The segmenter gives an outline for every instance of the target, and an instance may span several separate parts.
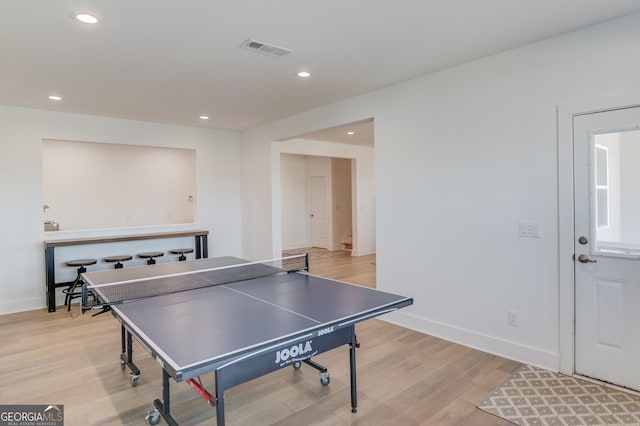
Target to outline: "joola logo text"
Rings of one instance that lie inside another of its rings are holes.
[[[304,343],[300,343],[289,348],[286,348],[276,352],[275,364],[279,364],[285,362],[291,358],[296,358],[308,353],[312,351],[311,341],[307,341]]]
[[[332,325],[331,327],[323,328],[325,329],[320,329],[318,332],[318,336],[321,336],[334,332],[334,328]]]

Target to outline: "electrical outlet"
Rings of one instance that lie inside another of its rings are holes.
[[[513,311],[508,311],[508,325],[510,326],[517,327],[518,325],[517,312]]]

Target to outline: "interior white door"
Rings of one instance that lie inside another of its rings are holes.
[[[640,391],[640,108],[627,108],[573,117],[574,133],[575,273],[575,373]]]
[[[328,248],[328,225],[327,196],[328,192],[326,176],[313,176],[309,178],[310,194],[310,226],[311,244],[313,247]]]

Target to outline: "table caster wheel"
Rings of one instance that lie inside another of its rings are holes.
[[[156,425],[160,423],[160,418],[161,418],[160,414],[158,410],[153,410],[149,412],[145,418],[145,420],[147,420],[150,425]]]
[[[130,382],[133,387],[137,386],[139,381],[139,377],[141,376],[132,374],[130,376]]]
[[[322,386],[326,386],[329,385],[330,381],[330,375],[327,373],[321,373],[320,376],[320,382]]]
[[[296,361],[293,363],[293,367],[295,370],[299,370],[301,367],[302,363],[300,361]]]
[[[126,367],[126,364],[124,360],[120,360],[120,367],[122,371],[124,371]]]

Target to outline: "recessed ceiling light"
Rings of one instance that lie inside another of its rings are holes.
[[[72,15],[75,19],[84,23],[90,24],[94,24],[98,22],[100,20],[95,16],[90,14],[84,13],[79,13]]]
[[[47,97],[49,98],[48,99],[52,100],[53,101],[60,101],[63,99],[59,96],[55,95],[51,95]]]
[[[205,115],[201,115],[199,118],[202,120],[208,120],[209,118],[209,117]]]
[[[297,73],[297,76],[302,78],[306,78],[311,76],[310,72],[305,71],[301,71]]]
[[[353,135],[356,133],[353,131],[349,131],[348,130],[347,135]]]

